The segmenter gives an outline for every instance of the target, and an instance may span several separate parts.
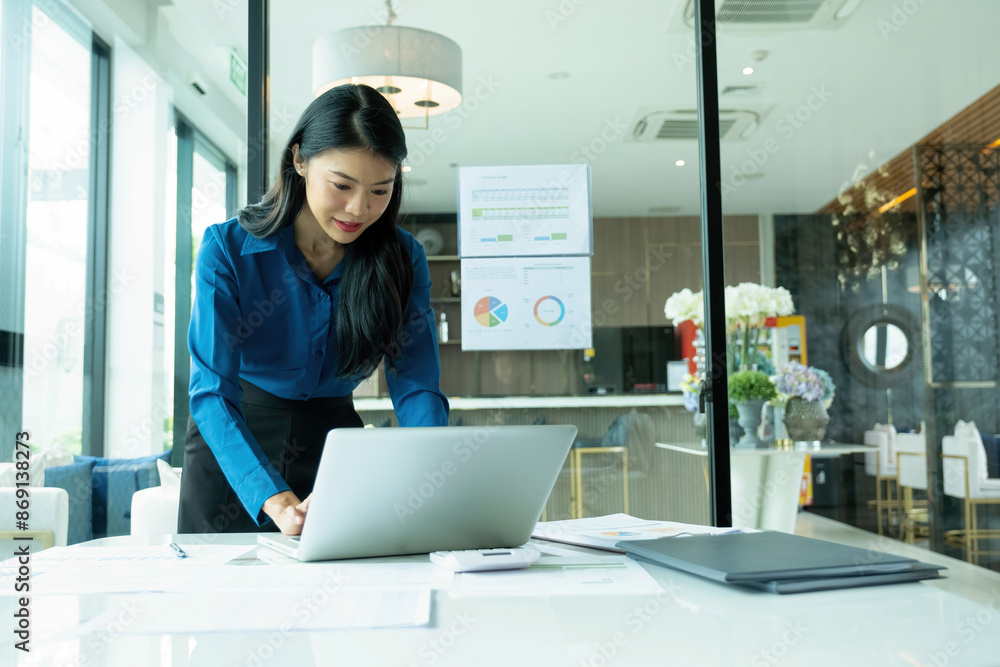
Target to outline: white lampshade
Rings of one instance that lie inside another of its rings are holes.
[[[460,47],[453,41],[436,33],[414,28],[385,25],[371,25],[334,31],[318,39],[313,47],[313,85],[315,98],[332,87],[348,83],[363,83],[377,89],[389,100],[401,118],[412,118],[440,114],[458,107],[462,99],[462,57]]]

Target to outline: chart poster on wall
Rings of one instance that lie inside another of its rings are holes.
[[[585,164],[555,165],[476,167],[461,167],[459,172],[459,253],[461,257],[498,257],[569,255],[591,256],[593,250],[590,166]]]
[[[583,349],[592,347],[590,257],[480,258],[462,260],[462,350],[510,350]]]

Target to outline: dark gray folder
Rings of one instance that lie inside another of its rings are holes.
[[[627,553],[656,563],[726,583],[763,582],[790,580],[848,578],[895,573],[908,573],[913,576],[915,559],[779,532],[736,533],[665,538],[654,540],[620,541],[615,545]]]
[[[916,562],[907,570],[882,574],[870,574],[858,576],[849,576],[741,582],[737,585],[780,594],[799,593],[899,583],[942,578],[938,570],[947,569],[942,566]]]

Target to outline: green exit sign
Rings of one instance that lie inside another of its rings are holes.
[[[247,64],[240,58],[235,49],[230,52],[230,80],[236,89],[245,97],[247,90]]]

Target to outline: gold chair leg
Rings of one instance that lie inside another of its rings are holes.
[[[894,479],[891,478],[886,480],[887,496],[887,520],[890,536],[900,537],[899,514],[900,497],[898,485]],[[893,531],[893,517],[895,514],[897,521],[896,529]]]
[[[572,448],[569,452],[569,518],[576,519],[576,450]]]
[[[574,509],[574,518],[582,518],[583,507],[582,476],[582,453],[578,449],[574,451],[576,486],[577,491],[576,498],[576,506]]]
[[[970,508],[971,504],[967,498],[965,502],[965,546],[968,563],[977,564],[972,547],[972,522]]]
[[[967,524],[967,534],[969,539],[970,549],[969,554],[970,558],[969,561],[975,565],[979,565],[979,538],[977,522],[977,514],[975,504],[966,500],[967,511],[971,520],[971,524]]]
[[[628,473],[628,469],[627,448],[623,448],[622,451],[623,478],[624,494],[624,513],[629,515],[629,496]]]
[[[903,490],[904,498],[904,506],[902,518],[903,522],[901,531],[903,539],[909,544],[914,544],[915,528],[912,515],[913,511],[913,497],[912,488],[906,486]]]
[[[883,535],[882,509],[883,505],[882,494],[882,480],[880,477],[876,477],[876,505],[877,525],[878,535]]]

